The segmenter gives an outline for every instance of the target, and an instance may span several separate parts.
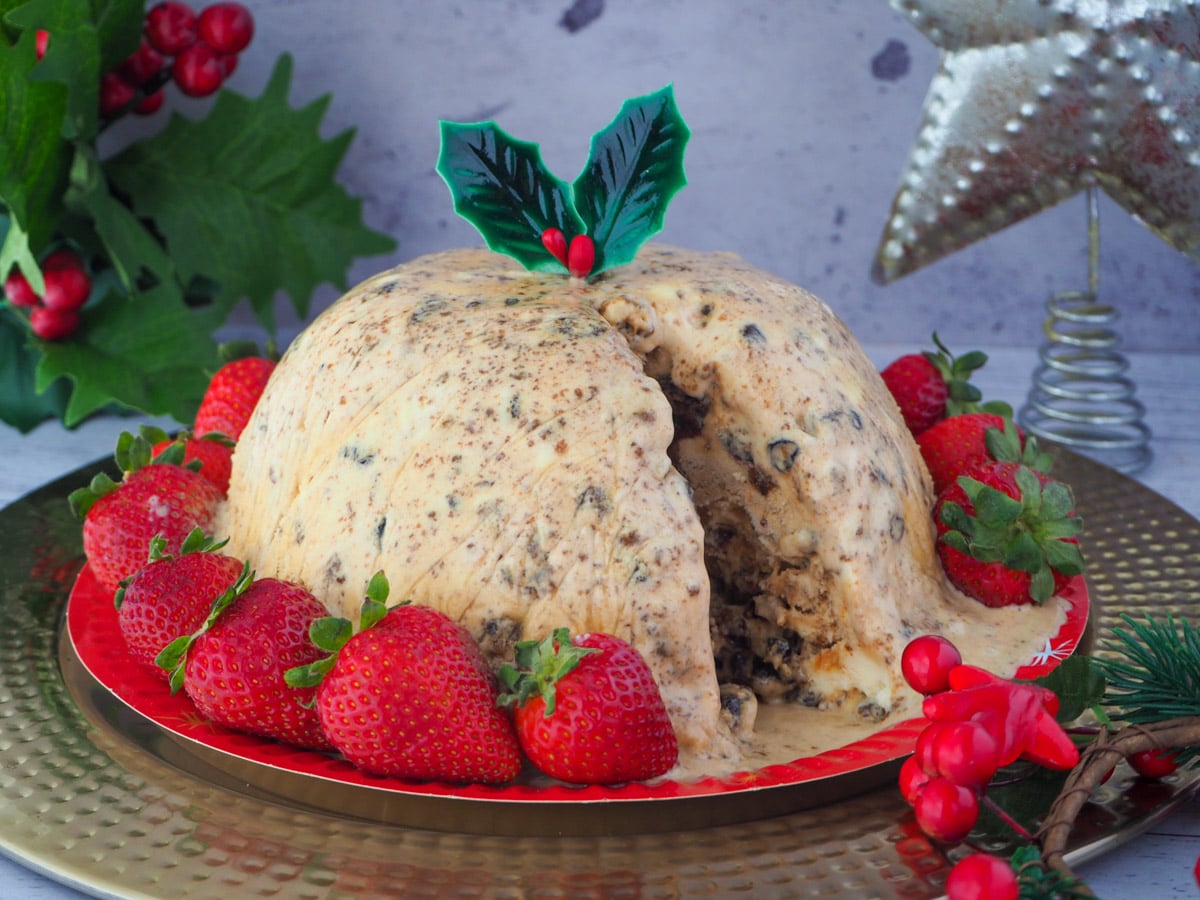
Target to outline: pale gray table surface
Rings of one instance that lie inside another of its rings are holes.
[[[1196,429],[1200,418],[1200,354],[1133,354],[1131,372],[1138,385],[1138,396],[1148,409],[1147,421],[1153,432],[1154,461],[1135,477],[1195,516],[1200,516],[1200,438]],[[1097,896],[1114,900],[1197,896],[1197,887],[1192,871],[1200,850],[1200,804],[1192,803],[1151,827],[1149,831],[1081,868]],[[71,432],[52,422],[25,436],[0,427],[0,505],[5,505],[33,489],[111,451],[118,433],[134,424],[127,420],[97,419]],[[990,362],[977,379],[987,396],[1004,399],[1019,407],[1028,389],[1035,359],[1033,350],[992,349]],[[21,862],[0,856],[0,898],[69,898],[87,895],[23,866]],[[866,347],[879,366],[911,348],[877,344]]]

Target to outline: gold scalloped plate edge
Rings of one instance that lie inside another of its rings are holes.
[[[280,897],[458,895],[514,897],[535,889],[574,897],[720,895],[790,896],[818,892],[885,897],[938,897],[944,893],[944,878],[961,848],[948,852],[924,839],[897,791],[888,786],[811,810],[699,830],[599,837],[517,837],[451,833],[376,824],[319,813],[276,798],[264,797],[165,746],[146,746],[109,696],[98,705],[73,699],[57,657],[59,618],[81,562],[77,526],[65,512],[64,494],[88,480],[103,461],[83,467],[0,510],[0,664],[0,753],[5,761],[0,787],[0,849],[39,872],[96,896],[227,897],[255,893]],[[1101,640],[1123,612],[1200,616],[1200,597],[1177,586],[1200,577],[1200,522],[1128,477],[1064,451],[1058,474],[1074,485],[1088,529],[1091,603]],[[1198,783],[1194,768],[1161,782],[1145,782],[1122,767],[1083,809],[1067,857],[1075,865],[1130,840],[1195,795]],[[972,835],[982,849],[1003,850],[1011,843],[1002,835]],[[1139,509],[1138,522],[1129,523],[1129,509]]]

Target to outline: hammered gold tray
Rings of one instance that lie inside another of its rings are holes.
[[[82,563],[78,525],[70,516],[64,497],[101,467],[99,463],[81,469],[0,510],[0,842],[0,849],[62,882],[97,896],[338,898],[345,897],[785,897],[821,895],[924,898],[940,896],[952,858],[922,836],[897,790],[889,785],[820,808],[726,826],[608,837],[508,837],[428,831],[330,815],[272,796],[166,741],[92,683],[59,645],[65,600]],[[1091,603],[1101,646],[1118,613],[1194,616],[1200,611],[1200,522],[1136,482],[1083,458],[1062,451],[1057,474],[1075,487],[1085,521]],[[1075,864],[1134,837],[1197,792],[1200,772],[1190,768],[1161,783],[1135,779],[1123,765],[1079,817],[1068,859]],[[1008,850],[1007,835],[978,833],[972,839],[986,850]]]

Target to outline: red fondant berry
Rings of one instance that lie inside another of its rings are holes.
[[[198,40],[180,52],[176,57],[173,64],[173,76],[181,91],[192,97],[205,97],[217,91],[224,79],[224,72],[218,54],[207,44]]]
[[[48,47],[50,35],[48,31],[43,29],[38,29],[35,34],[35,52],[37,61],[43,59]]]
[[[115,71],[107,73],[101,78],[100,91],[100,114],[106,118],[112,118],[122,113],[128,105],[132,103],[136,95],[136,88]]]
[[[146,14],[144,29],[146,36],[155,49],[168,56],[174,56],[192,44],[197,39],[197,18],[193,9],[185,3],[166,0],[155,5]]]
[[[917,692],[926,695],[939,693],[949,688],[949,672],[962,663],[961,655],[952,642],[940,635],[923,635],[909,642],[902,651],[901,670],[907,683]]]
[[[567,241],[561,229],[551,227],[544,230],[541,236],[542,243],[545,247],[563,266],[567,266]]]
[[[15,306],[30,308],[38,305],[39,299],[23,273],[15,267],[4,282],[4,293],[7,299]]]
[[[1019,879],[1009,862],[993,855],[984,853],[976,853],[961,860],[953,868],[946,880],[947,900],[1017,900],[1019,893]]]
[[[222,54],[218,56],[218,61],[220,65],[224,79],[228,79],[237,69],[239,58],[238,54]]]
[[[30,326],[35,335],[43,340],[51,342],[59,341],[71,335],[79,326],[79,314],[73,310],[54,309],[43,306],[37,306],[30,311]]]
[[[250,12],[244,5],[234,2],[219,2],[202,10],[198,20],[198,33],[201,38],[221,54],[235,54],[240,52],[251,42],[254,31],[254,21]]]
[[[567,267],[571,277],[582,278],[587,276],[593,268],[595,255],[595,246],[592,238],[586,235],[576,235],[570,242],[567,255]]]

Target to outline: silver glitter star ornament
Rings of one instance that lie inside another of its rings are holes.
[[[1200,2],[1165,0],[891,0],[943,53],[928,92],[921,124],[877,252],[873,272],[875,281],[887,283],[1095,185],[1172,246],[1200,262]]]

